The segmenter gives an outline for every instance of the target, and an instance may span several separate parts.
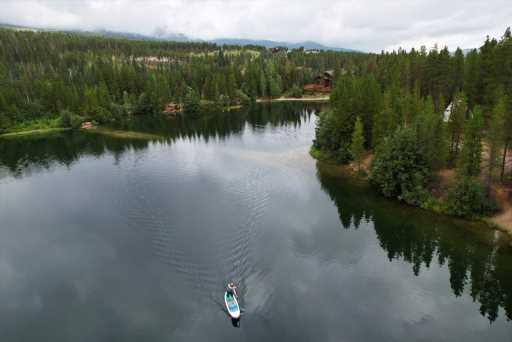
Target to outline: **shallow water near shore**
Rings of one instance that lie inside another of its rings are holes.
[[[293,103],[265,105],[197,120],[177,119],[173,121],[139,120],[120,128],[160,137],[156,139],[134,139],[80,132],[63,132],[46,137],[0,140],[0,330],[3,341],[218,341],[230,339],[245,341],[511,341],[512,333],[512,250],[506,235],[479,224],[450,219],[391,202],[375,194],[368,186],[343,175],[336,167],[313,160],[308,153],[314,133],[318,104]],[[239,328],[234,328],[223,310],[223,288],[230,279],[239,285],[240,300],[245,311]]]

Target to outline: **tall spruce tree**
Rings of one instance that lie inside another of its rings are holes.
[[[424,147],[425,152],[430,168],[436,170],[442,168],[445,162],[447,149],[442,114],[436,111],[434,107],[433,98],[429,96],[425,101],[421,115],[416,118],[415,127],[418,143]]]
[[[361,164],[364,154],[364,144],[365,144],[363,123],[360,117],[357,117],[354,129],[352,136],[352,140],[350,148],[350,151],[353,159],[356,163],[359,171],[361,170]]]
[[[392,116],[391,96],[389,92],[385,92],[383,96],[383,102],[381,110],[374,113],[373,119],[372,130],[372,147],[375,148],[383,141],[385,137],[389,135],[392,131],[390,125],[391,116]]]
[[[467,101],[464,92],[457,92],[454,97],[450,107],[448,123],[448,129],[450,137],[450,157],[451,161],[456,160],[458,156],[465,125],[467,112]]]
[[[481,167],[482,140],[484,124],[483,113],[481,108],[477,106],[473,110],[470,115],[470,119],[466,123],[463,145],[459,158],[458,167],[459,175],[463,177],[475,177],[480,175]]]
[[[453,88],[452,92],[457,92],[461,91],[463,87],[464,77],[464,61],[465,63],[464,55],[463,51],[459,48],[457,48],[454,55],[453,68]]]
[[[350,150],[350,146],[352,134],[357,114],[355,105],[357,97],[356,84],[354,79],[351,75],[340,79],[332,93],[331,98],[332,111],[334,127],[333,128],[336,132],[337,139],[335,152],[337,160],[342,163],[346,163],[351,159]]]
[[[491,185],[495,169],[498,165],[500,157],[500,152],[504,146],[505,129],[505,117],[507,102],[506,97],[501,94],[497,94],[498,99],[495,106],[494,106],[487,136],[489,155],[486,184],[487,193],[489,194],[491,189]]]

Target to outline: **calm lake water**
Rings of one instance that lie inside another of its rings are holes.
[[[447,219],[394,203],[377,196],[366,186],[348,179],[335,167],[318,163],[308,155],[316,122],[315,106],[294,103],[259,107],[238,113],[224,114],[197,121],[138,122],[127,128],[161,134],[164,138],[155,141],[118,139],[81,132],[0,141],[0,341],[322,341],[512,341],[512,250],[507,240],[500,234],[475,224]],[[237,329],[223,311],[223,288],[229,280],[237,281],[245,313]]]

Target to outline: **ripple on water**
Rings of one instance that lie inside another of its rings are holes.
[[[232,218],[223,217],[216,220],[229,223],[223,226],[218,222],[201,222],[199,217],[207,217],[210,212],[200,213],[184,218],[180,215],[173,215],[174,208],[171,202],[179,191],[186,191],[186,183],[196,180],[201,166],[201,161],[192,159],[183,163],[183,153],[175,153],[169,158],[170,151],[155,153],[151,151],[147,156],[134,158],[128,161],[129,167],[124,167],[126,183],[125,209],[128,225],[142,234],[150,241],[152,254],[181,277],[188,287],[200,293],[205,298],[222,290],[229,279],[239,283],[241,293],[245,292],[245,283],[254,269],[252,243],[270,199],[265,180],[268,170],[259,168],[249,169],[239,177],[231,181],[215,179],[214,186],[222,188],[224,198],[217,203],[209,204],[210,208],[196,207],[198,211],[210,209],[216,205],[223,206],[221,212],[225,215],[231,211]]]

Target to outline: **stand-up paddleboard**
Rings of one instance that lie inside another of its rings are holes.
[[[229,314],[232,318],[236,319],[240,318],[240,308],[237,300],[236,297],[230,294],[226,291],[224,296],[225,302],[226,307]]]

